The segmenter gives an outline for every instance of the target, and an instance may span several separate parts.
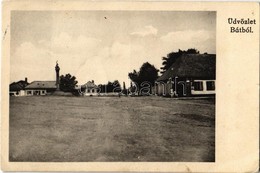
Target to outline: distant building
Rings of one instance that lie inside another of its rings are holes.
[[[36,95],[44,95],[51,94],[55,91],[56,91],[57,88],[56,81],[33,81],[33,82],[29,84],[29,85],[25,87],[25,95],[29,96]]]
[[[81,90],[84,91],[84,95],[89,96],[87,95],[91,96],[98,95],[99,91],[99,87],[95,84],[93,80],[91,81],[89,81],[85,84],[81,86]]]
[[[9,95],[12,96],[24,96],[25,94],[25,90],[24,90],[27,85],[29,84],[27,80],[27,78],[24,79],[26,80],[21,80],[17,82],[14,82],[9,85]]]
[[[59,90],[59,71],[60,69],[57,62],[55,67],[56,75],[56,81],[34,81],[30,83],[27,82],[27,78],[25,78],[25,81],[13,82],[15,83],[10,84],[10,95],[19,96],[24,96],[43,95],[47,95],[52,94],[57,90]]]
[[[216,54],[185,54],[178,58],[175,62],[162,76],[157,79],[154,89],[154,93],[157,95],[170,96],[185,96],[208,95],[214,95],[215,93],[216,66]]]

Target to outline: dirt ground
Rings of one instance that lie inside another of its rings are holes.
[[[74,97],[49,96],[35,96],[31,97],[10,97],[10,132],[9,157],[10,161],[51,162],[63,162],[111,161],[158,161],[199,162],[203,161],[211,162],[215,160],[215,106],[214,101],[204,100],[174,100],[169,98],[153,97]]]

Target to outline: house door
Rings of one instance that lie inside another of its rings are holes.
[[[179,97],[186,96],[187,96],[187,85],[185,81],[179,81],[177,87],[177,93]]]

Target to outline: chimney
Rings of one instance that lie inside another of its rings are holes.
[[[28,83],[27,77],[25,77],[25,82]]]

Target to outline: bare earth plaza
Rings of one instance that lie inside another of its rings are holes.
[[[119,98],[115,97],[86,97],[88,98],[74,97],[68,100],[66,97],[52,96],[37,96],[33,97],[10,97],[10,145],[10,160],[13,161],[76,161],[80,162],[85,161],[199,161],[214,161],[215,141],[215,106],[212,100],[173,100],[169,98],[151,97],[134,97],[130,98],[124,97]]]
[[[156,12],[93,11],[65,12],[31,12],[13,11],[11,30],[11,76],[9,88],[9,161],[14,162],[215,162],[215,129],[216,67],[216,12]],[[27,27],[26,22],[35,21],[31,27]]]

